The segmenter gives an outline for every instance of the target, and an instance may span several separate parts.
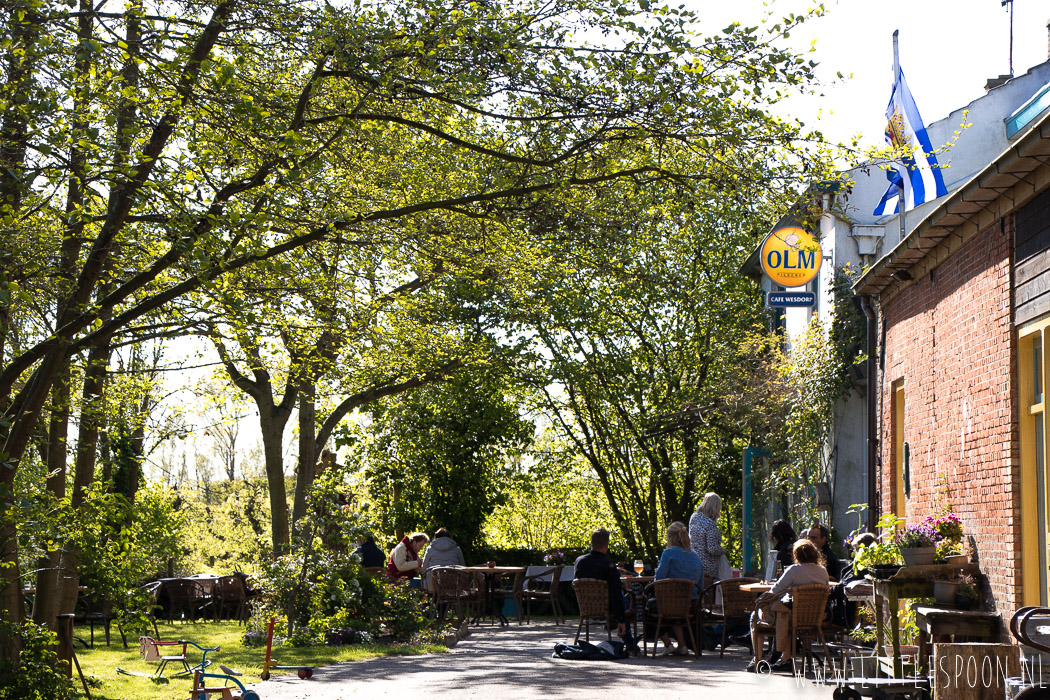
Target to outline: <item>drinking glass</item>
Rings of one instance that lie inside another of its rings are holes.
[[[640,575],[644,569],[644,564],[642,560],[638,559],[634,561],[634,569],[636,573]]]

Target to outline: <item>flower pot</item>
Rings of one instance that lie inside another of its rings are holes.
[[[967,555],[963,554],[956,555],[950,555],[945,558],[945,563],[950,565],[957,566],[964,566],[969,563]]]
[[[444,645],[448,648],[454,648],[459,640],[459,636],[455,633],[451,633],[444,636]]]
[[[954,605],[957,591],[959,587],[959,583],[953,582],[935,581],[933,585],[934,597],[938,603],[946,605]]]
[[[936,547],[924,547],[920,548],[900,548],[900,552],[906,566],[913,566],[932,565],[936,557]]]
[[[893,576],[900,570],[901,566],[894,564],[890,564],[886,565],[874,565],[869,569],[874,578],[881,579],[887,579]]]

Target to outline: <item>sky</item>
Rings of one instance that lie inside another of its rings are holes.
[[[818,73],[824,83],[821,97],[792,100],[786,108],[834,141],[844,142],[860,132],[862,145],[882,146],[885,112],[892,84],[892,32],[899,29],[899,53],[901,66],[925,123],[936,121],[984,94],[986,79],[1010,72],[1010,14],[999,0],[909,0],[893,2],[870,0],[827,0],[825,17],[809,22],[788,39],[794,48],[807,51],[816,38],[813,59],[819,62]],[[1047,21],[1050,17],[1050,0],[1013,0],[1014,75],[1023,75],[1028,68],[1048,60]],[[813,4],[804,0],[734,0],[728,3],[711,0],[678,0],[699,14],[706,31],[716,31],[734,21],[754,26],[771,8],[778,18],[791,12],[800,13]],[[846,81],[837,81],[836,72],[846,75]]]

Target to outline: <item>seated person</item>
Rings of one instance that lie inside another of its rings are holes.
[[[420,584],[418,580],[413,581],[420,569],[421,564],[418,553],[429,541],[429,536],[418,532],[404,537],[392,551],[387,566],[388,577],[392,579],[406,578],[410,580],[410,584],[417,588]]]
[[[662,553],[653,580],[673,578],[693,580],[702,590],[704,582],[703,564],[698,554],[692,550],[688,530],[682,522],[673,522],[667,529],[666,534],[668,547]],[[684,655],[688,653],[681,625],[676,623],[673,629],[678,642],[677,650],[666,631],[661,637],[665,648],[662,655]],[[698,596],[698,589],[693,589],[692,596],[695,600]],[[656,601],[652,599],[651,603],[654,613]]]
[[[785,569],[793,564],[792,553],[792,547],[797,539],[797,535],[787,520],[783,519],[778,519],[771,527],[769,535],[769,541],[777,552],[777,560],[782,566]]]
[[[424,590],[430,593],[434,593],[434,577],[429,575],[429,570],[435,567],[446,566],[465,566],[465,561],[461,550],[445,528],[440,528],[436,531],[434,539],[430,544],[427,549],[421,565]]]
[[[383,567],[386,562],[386,557],[376,544],[373,535],[369,534],[357,538],[357,546],[354,551],[360,560],[362,566],[366,568],[379,567]]]
[[[805,536],[814,543],[823,556],[825,561],[825,566],[830,577],[835,580],[840,580],[844,565],[838,558],[833,551],[828,541],[829,530],[823,525],[815,521],[812,527],[807,531]]]
[[[763,649],[766,634],[755,627],[759,621],[768,622],[771,615],[775,615],[776,647],[780,656],[772,665],[772,669],[776,671],[792,668],[792,644],[789,636],[790,628],[791,608],[781,600],[782,596],[796,586],[828,583],[828,574],[822,563],[821,553],[809,539],[798,539],[792,548],[793,558],[796,563],[786,569],[769,592],[763,593],[756,602],[756,609],[751,618],[751,632],[754,655],[746,670],[752,672],[756,671],[757,664],[762,661]]]
[[[632,653],[638,653],[637,645],[626,623],[627,606],[618,568],[613,560],[607,556],[610,534],[606,529],[600,528],[591,534],[591,551],[575,560],[575,578],[580,579],[596,579],[608,581],[609,616],[617,625],[617,635],[621,637],[627,650]]]

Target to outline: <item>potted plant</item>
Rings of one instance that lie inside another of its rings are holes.
[[[975,582],[972,576],[964,576],[959,582],[955,595],[955,605],[962,610],[968,610],[974,607],[978,603],[979,595]]]
[[[896,535],[895,541],[906,566],[916,566],[933,564],[936,557],[936,547],[941,538],[935,529],[927,523],[910,526]]]
[[[965,555],[961,554],[961,544],[963,534],[961,520],[956,514],[949,512],[939,517],[927,516],[923,519],[923,524],[928,526],[935,531],[940,538],[936,545],[936,562],[961,565],[967,562]]]
[[[933,583],[933,591],[934,597],[939,604],[946,605],[955,605],[956,595],[962,583],[957,580],[937,580],[935,579]]]
[[[859,547],[855,555],[855,565],[858,572],[866,570],[879,578],[886,578],[893,575],[900,567],[902,563],[897,546],[891,542],[881,542],[877,541],[873,544]]]

